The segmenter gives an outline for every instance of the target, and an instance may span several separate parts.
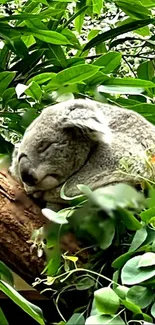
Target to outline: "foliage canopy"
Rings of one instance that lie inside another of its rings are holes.
[[[73,98],[91,98],[104,103],[116,104],[139,113],[155,124],[154,96],[155,92],[154,58],[155,40],[154,28],[155,22],[155,0],[81,0],[72,2],[68,0],[30,0],[26,1],[16,0],[12,1],[0,0],[0,7],[0,155],[2,163],[4,156],[11,153],[14,143],[19,140],[26,128],[45,106]],[[155,222],[154,218],[155,208],[154,200],[155,194],[152,184],[148,200],[142,194],[124,184],[115,187],[100,189],[92,193],[87,187],[80,185],[82,196],[73,200],[71,208],[55,213],[48,210],[48,215],[56,224],[46,235],[47,245],[51,255],[44,271],[45,277],[42,281],[48,286],[60,280],[60,285],[56,292],[56,301],[57,305],[61,294],[73,285],[76,290],[88,290],[89,304],[93,300],[92,308],[81,307],[81,313],[75,312],[68,322],[59,313],[65,324],[125,324],[137,322],[152,322],[155,317],[154,271],[155,257]],[[56,244],[58,235],[65,232],[70,226],[77,236],[86,238],[92,251],[92,259],[81,268],[78,264],[78,257],[60,253],[60,247]],[[25,301],[12,287],[13,280],[9,270],[1,261],[0,268],[0,289],[4,292],[40,324],[45,323],[41,310]],[[3,324],[7,324],[4,314],[0,309],[0,320]],[[41,241],[39,248],[41,250],[43,245]],[[90,296],[94,291],[94,297]]]

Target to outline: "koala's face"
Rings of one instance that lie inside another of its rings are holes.
[[[25,133],[18,151],[18,170],[20,178],[25,185],[25,189],[30,192],[30,187],[39,191],[43,191],[51,189],[65,182],[69,177],[83,166],[89,154],[92,141],[84,135],[82,131],[74,126],[65,128],[64,123],[65,118],[58,106],[57,110],[53,110],[50,108],[45,109],[41,114],[28,128]],[[60,108],[63,112],[63,107]]]
[[[102,112],[95,107],[95,102],[82,100],[74,100],[58,104],[51,107],[45,108],[38,118],[37,117],[27,129],[21,142],[18,149],[18,153],[13,160],[10,170],[15,177],[23,182],[25,190],[30,194],[32,194],[50,190],[61,185],[70,177],[81,169],[86,163],[91,155],[93,148],[97,146],[100,141],[107,143],[111,140],[111,132],[109,129],[108,124],[103,115]]]

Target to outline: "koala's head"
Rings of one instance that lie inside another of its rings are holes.
[[[95,106],[95,102],[84,100],[71,100],[44,109],[38,118],[35,119],[26,131],[19,147],[17,161],[19,176],[23,183],[43,191],[51,189],[65,182],[68,178],[79,170],[86,162],[94,147],[98,145],[97,142],[101,141],[108,142],[110,138],[110,131],[103,115],[101,111]]]

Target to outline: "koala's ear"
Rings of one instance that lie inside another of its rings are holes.
[[[70,127],[68,128],[75,127],[80,128],[88,137],[94,141],[107,143],[107,144],[111,143],[112,139],[112,133],[110,127],[108,126],[108,122],[106,118],[100,109],[96,108],[90,109],[88,104],[87,106],[89,107],[83,108],[77,108],[71,111],[70,112],[66,117],[63,117],[62,125],[64,128]]]

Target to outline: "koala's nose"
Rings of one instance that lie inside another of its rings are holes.
[[[33,169],[30,161],[27,157],[28,156],[22,156],[21,158],[20,156],[19,165],[19,169],[22,181],[28,185],[28,186],[32,186],[36,185],[38,180],[37,181],[37,176],[35,172],[34,167]]]
[[[37,179],[32,169],[21,169],[21,177],[23,182],[30,186],[32,186],[36,185],[37,181]]]

